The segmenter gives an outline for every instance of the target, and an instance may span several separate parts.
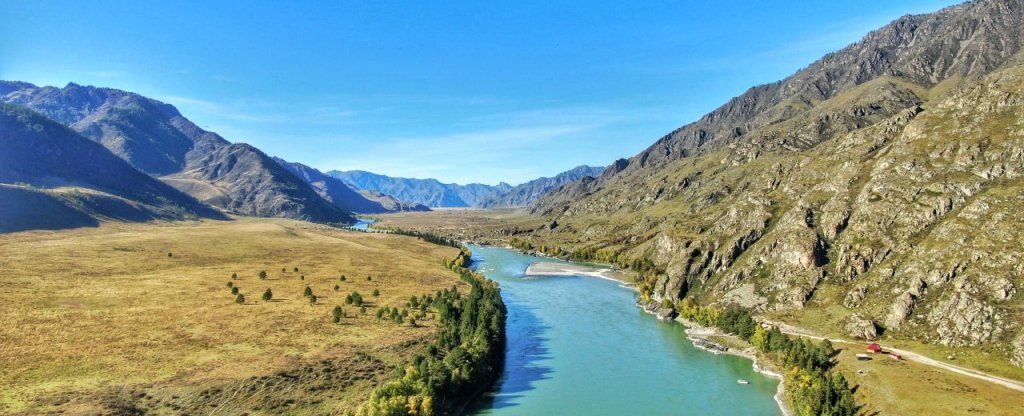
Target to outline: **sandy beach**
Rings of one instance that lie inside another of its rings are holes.
[[[608,268],[601,268],[572,264],[555,263],[545,262],[537,262],[529,265],[523,275],[527,277],[552,276],[584,276],[595,277],[614,281],[624,283],[628,282],[624,273]]]

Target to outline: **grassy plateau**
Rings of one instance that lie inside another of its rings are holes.
[[[377,307],[404,307],[409,298],[456,286],[464,291],[468,285],[440,264],[441,257],[454,257],[459,250],[400,236],[353,232],[292,220],[238,218],[228,221],[135,224],[105,223],[99,227],[55,232],[26,232],[0,235],[0,414],[54,413],[255,414],[274,413],[335,414],[358,407],[377,384],[394,377],[394,370],[435,337],[433,313],[416,326],[375,319]],[[345,302],[349,293],[360,292],[367,311]],[[335,324],[331,315],[335,305],[343,307],[345,317]],[[229,283],[246,298],[238,304]],[[316,297],[315,304],[303,293],[308,286]],[[274,293],[271,301],[261,299],[268,288]]]

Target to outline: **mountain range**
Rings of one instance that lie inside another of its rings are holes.
[[[550,178],[543,177],[515,186],[503,182],[494,186],[476,183],[464,185],[443,183],[435,179],[422,179],[394,177],[363,171],[331,171],[327,174],[356,188],[373,191],[393,196],[399,199],[419,203],[430,207],[483,208],[517,207],[530,205],[542,195],[564,185],[592,176],[600,175],[604,168],[587,166],[579,166]]]
[[[38,142],[41,149],[60,150],[62,156],[79,165],[86,164],[96,171],[119,171],[132,170],[132,174],[119,175],[123,186],[114,190],[136,189],[153,191],[145,195],[160,197],[183,209],[172,215],[164,204],[156,204],[140,195],[115,192],[111,194],[146,209],[147,215],[117,214],[110,210],[86,210],[75,217],[90,225],[103,218],[142,219],[177,218],[184,214],[211,217],[225,217],[205,204],[239,215],[294,218],[326,223],[347,223],[355,221],[351,213],[375,213],[429,209],[424,206],[377,193],[353,190],[343,183],[307,166],[270,157],[251,145],[230,142],[215,133],[203,130],[183,116],[171,105],[130,92],[71,83],[64,87],[39,87],[26,82],[0,81],[0,102],[4,103],[9,146]],[[21,183],[47,187],[53,184],[58,172],[43,168],[48,166],[67,167],[51,153],[29,152],[29,147],[18,147],[3,154],[12,164],[0,182],[11,184],[14,179]],[[83,185],[76,190],[89,189],[105,193],[113,189],[107,184],[65,175],[62,182]],[[54,215],[33,222],[22,216],[20,223],[30,228],[62,227]],[[7,186],[3,192],[40,198],[41,189],[13,188]],[[13,174],[13,162],[39,167],[30,171],[23,169]],[[71,197],[64,193],[59,200],[81,207],[81,195],[72,203],[68,202]],[[14,128],[25,123],[43,128],[44,134],[30,128]],[[80,145],[81,140],[93,141],[100,147]],[[6,211],[15,212],[11,201]],[[96,155],[108,151],[112,157]],[[63,129],[54,128],[53,123],[61,125]]]
[[[0,104],[0,185],[0,215],[0,233],[30,229],[51,229],[97,225],[97,218],[137,221],[160,219],[212,218],[223,219],[223,215],[185,194],[135,169],[99,144],[56,122],[25,108],[8,104]]]
[[[640,288],[653,307],[686,296],[750,308],[768,316],[804,316],[821,331],[841,331],[858,338],[894,337],[957,347],[976,347],[1024,367],[1024,334],[1019,289],[1024,283],[1024,216],[1019,208],[1024,202],[1024,66],[1024,0],[978,0],[923,15],[905,16],[866,35],[861,41],[827,55],[784,80],[752,88],[695,121],[674,130],[634,157],[617,161],[597,177],[574,182],[539,198],[530,211],[559,223],[521,236],[545,244],[560,244],[581,257],[610,261],[645,272]]]

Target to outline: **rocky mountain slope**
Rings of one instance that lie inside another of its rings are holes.
[[[604,167],[595,167],[582,165],[549,178],[543,177],[515,186],[503,194],[487,199],[479,205],[484,208],[515,207],[529,206],[545,194],[564,185],[575,182],[587,177],[598,177],[603,171]]]
[[[435,179],[422,179],[391,177],[364,171],[340,171],[334,170],[326,173],[353,186],[358,189],[378,192],[405,201],[422,204],[431,208],[440,207],[479,207],[485,200],[509,191],[512,187],[504,182],[496,186],[480,184],[445,184]]]
[[[243,144],[233,144],[214,133],[205,131],[181,115],[173,106],[133,93],[112,89],[70,84],[63,88],[41,87],[21,82],[0,81],[0,101],[28,107],[99,143],[141,171],[157,177],[204,202],[244,215],[263,216],[277,216],[331,223],[352,222],[353,218],[345,211],[324,200],[306,183],[282,167],[256,148]]]
[[[559,224],[518,237],[574,252],[577,256],[612,261],[644,272],[643,293],[655,301],[693,296],[709,301],[741,305],[769,315],[783,313],[861,338],[894,337],[956,347],[974,347],[1024,367],[1023,303],[1017,289],[1024,283],[1024,218],[1019,208],[1024,201],[1024,64],[1019,52],[1024,38],[1024,0],[980,0],[924,15],[904,17],[867,35],[862,41],[827,56],[780,82],[755,87],[698,120],[667,135],[638,155],[611,165],[599,178],[577,182],[544,196],[531,209]]]
[[[369,214],[404,211],[429,211],[429,208],[421,204],[403,202],[383,194],[364,191],[360,192],[353,189],[341,180],[323,173],[318,170],[300,163],[289,162],[279,158],[274,158],[275,161],[312,186],[320,196],[344,210],[352,212]]]
[[[108,218],[141,221],[154,219],[211,218],[225,218],[222,214],[167,185],[133,168],[105,148],[70,129],[24,107],[8,104],[0,104],[0,182],[0,189],[0,232],[34,229],[56,229],[98,224],[98,219]]]

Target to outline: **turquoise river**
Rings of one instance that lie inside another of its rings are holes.
[[[754,372],[751,361],[739,357],[712,354],[696,348],[686,339],[681,324],[662,322],[634,306],[635,293],[617,282],[590,277],[523,277],[525,269],[532,262],[555,262],[559,260],[524,255],[505,248],[471,246],[475,267],[489,278],[499,282],[509,312],[507,329],[508,339],[505,368],[499,381],[470,407],[469,414],[481,415],[780,415],[773,397],[778,381]],[[739,379],[749,380],[749,384],[738,384]]]

